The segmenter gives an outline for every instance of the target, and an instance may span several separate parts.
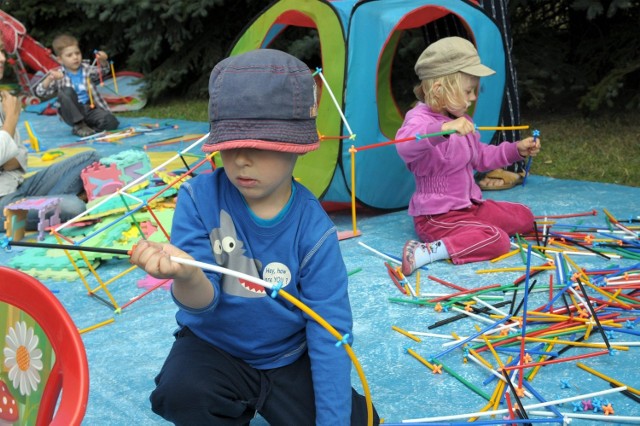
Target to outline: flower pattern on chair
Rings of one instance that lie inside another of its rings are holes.
[[[20,394],[25,395],[29,395],[32,391],[36,391],[41,381],[40,372],[43,368],[42,355],[42,350],[38,347],[39,339],[32,327],[28,327],[24,321],[17,321],[13,327],[10,327],[5,339],[5,346],[3,351],[4,357],[4,365],[9,370],[8,377],[12,381],[13,387],[19,390]]]

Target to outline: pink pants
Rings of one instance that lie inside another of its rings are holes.
[[[534,218],[530,209],[523,204],[500,201],[486,200],[480,204],[476,204],[461,210],[453,210],[443,214],[420,216],[414,217],[415,230],[422,241],[428,242],[442,240],[450,255],[453,264],[461,264],[492,259],[506,253],[510,250],[510,236],[517,234],[525,234],[534,231]]]

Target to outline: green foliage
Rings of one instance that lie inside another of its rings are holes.
[[[640,145],[637,141],[640,130],[640,123],[637,119],[637,111],[609,112],[590,117],[585,117],[575,112],[567,114],[550,114],[546,112],[530,112],[523,112],[523,123],[529,123],[541,132],[542,151],[532,162],[531,173],[556,178],[611,183],[640,187]]]
[[[118,116],[131,117],[146,117],[160,120],[169,118],[176,119],[203,122],[208,122],[208,99],[187,100],[175,98],[171,99],[165,99],[147,104],[143,110],[118,113]]]
[[[116,69],[142,72],[146,76],[148,96],[152,99],[181,96],[206,98],[208,77],[213,66],[227,54],[235,39],[270,2],[264,0],[0,0],[1,7],[23,23],[32,37],[49,47],[54,36],[61,32],[69,32],[78,37],[85,57],[90,57],[94,49],[105,50],[114,62]],[[576,108],[589,112],[610,108],[640,109],[640,92],[636,81],[640,81],[640,40],[636,33],[640,23],[640,0],[510,0],[509,4],[514,45],[514,54],[523,106],[552,110]],[[299,56],[312,67],[319,65],[317,55],[319,43],[316,30],[287,28],[279,38],[277,47]],[[399,58],[409,51],[413,54],[412,47],[399,43]],[[394,79],[402,74],[394,70]],[[411,92],[406,92],[407,99],[412,99]]]
[[[267,1],[253,0],[134,0],[48,0],[4,0],[2,8],[26,25],[29,34],[49,48],[53,37],[60,32],[70,32],[79,39],[84,56],[89,58],[94,49],[106,50],[118,70],[138,71],[144,74],[148,83],[146,88],[151,99],[179,94],[194,97],[206,97],[209,73],[215,64],[225,57],[233,42],[245,25],[267,5]]]
[[[624,108],[637,110],[640,106],[637,81],[640,74],[640,40],[637,36],[637,29],[640,22],[640,2],[636,0],[520,0],[511,3],[511,14],[515,55],[523,104],[531,108],[542,108],[554,110],[577,107],[585,112],[592,112],[607,108]]]

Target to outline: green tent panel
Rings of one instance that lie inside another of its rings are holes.
[[[472,1],[435,0],[431,1],[401,0],[327,1],[320,0],[277,0],[269,6],[246,27],[231,50],[231,55],[270,46],[287,27],[315,28],[320,41],[321,69],[352,131],[356,135],[355,139],[326,139],[321,142],[321,148],[300,158],[294,173],[314,194],[325,201],[346,202],[351,201],[351,145],[356,148],[392,140],[403,118],[394,96],[391,83],[393,63],[399,42],[408,30],[418,29],[437,19],[453,14],[461,21],[475,43],[483,62],[496,71],[495,75],[482,79],[474,112],[474,119],[479,125],[494,126],[499,122],[506,77],[504,42],[502,35],[492,19]],[[414,188],[413,178],[395,151],[393,145],[356,153],[356,198],[361,204],[380,209],[397,209],[406,207]],[[319,134],[329,137],[349,137],[349,132],[326,88],[321,86],[318,119]],[[482,139],[489,142],[494,132],[483,132]]]
[[[332,90],[338,104],[342,106],[346,56],[343,27],[335,11],[329,3],[320,1],[283,0],[275,2],[250,24],[232,48],[231,56],[258,48],[266,48],[286,26],[308,27],[317,29],[321,47],[322,64],[316,65],[321,68],[324,76]],[[319,197],[326,191],[332,179],[339,157],[341,146],[340,139],[327,139],[322,142],[319,150],[304,155],[298,161],[294,173],[297,179]],[[317,124],[319,133],[328,137],[341,135],[341,121],[340,114],[329,94],[323,89],[319,94],[318,117]],[[316,76],[317,81],[322,81]]]

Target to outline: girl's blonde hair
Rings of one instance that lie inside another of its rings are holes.
[[[469,106],[465,100],[463,95],[462,80],[462,72],[445,75],[440,77],[423,79],[420,84],[414,87],[414,93],[419,100],[429,106],[433,111],[441,113],[447,111],[455,111],[466,110]]]

